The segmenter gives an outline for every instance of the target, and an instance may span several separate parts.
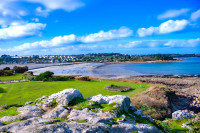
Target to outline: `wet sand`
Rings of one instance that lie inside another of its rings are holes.
[[[41,68],[38,68],[30,70],[31,71],[35,74],[33,75],[38,75],[46,71],[50,71],[54,72],[54,75],[59,76],[67,76],[71,75],[78,76],[89,76],[93,78],[105,78],[109,79],[116,78],[126,78],[132,76],[141,75],[143,74],[134,71],[130,71],[122,68],[121,69],[120,64],[113,64],[95,63],[81,63],[79,64],[71,64],[59,66],[49,66]]]

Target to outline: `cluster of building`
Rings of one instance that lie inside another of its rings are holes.
[[[2,55],[1,58],[2,59],[1,63],[6,64],[19,64],[36,63],[61,63],[72,62],[76,62],[81,61],[82,57],[82,55],[39,55],[23,56],[14,55],[16,56],[4,55]]]
[[[100,53],[98,54],[89,54],[71,55],[39,55],[21,56],[16,55],[14,56],[6,55],[2,55],[0,58],[0,63],[3,64],[21,64],[34,63],[38,64],[45,63],[59,63],[76,62],[116,62],[121,61],[126,59],[130,59],[131,57],[130,55],[115,53]]]
[[[114,53],[93,53],[91,54],[70,55],[40,55],[22,56],[15,55],[15,56],[6,55],[2,55],[0,58],[0,64],[21,64],[34,63],[38,64],[47,63],[58,63],[77,62],[97,62],[101,63],[110,62],[115,62],[134,61],[146,61],[165,60],[174,60],[174,58],[181,57],[200,57],[200,54],[182,54],[184,55],[176,54],[162,54],[142,55],[133,55]]]

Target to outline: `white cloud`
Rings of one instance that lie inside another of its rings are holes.
[[[180,20],[172,21],[174,20],[169,20],[161,24],[160,25],[159,27],[155,27],[143,28],[139,28],[137,32],[140,37],[151,36],[149,35],[158,34],[168,34],[174,32],[180,31],[186,28],[186,27],[189,23],[189,21],[182,19],[184,20]]]
[[[41,16],[45,17],[49,15],[50,10],[46,9],[47,10],[42,9],[42,7],[37,7],[36,10],[36,14],[37,16]]]
[[[190,23],[186,20],[180,20],[172,21],[174,20],[169,20],[166,22],[162,23],[159,27],[159,33],[161,34],[165,34],[177,31],[181,31],[181,30],[185,29],[185,27]]]
[[[200,17],[200,9],[198,10],[197,11],[192,13],[191,16],[191,20],[194,21],[198,20]]]
[[[188,48],[192,48],[200,46],[200,38],[196,38],[198,39],[181,40],[149,40],[137,41],[133,41],[123,44],[119,44],[118,47],[123,48],[158,48],[169,47],[171,48],[176,47],[180,48],[183,47]]]
[[[83,36],[78,38],[79,41],[85,43],[90,43],[95,42],[108,40],[120,38],[128,37],[132,35],[133,33],[134,32],[130,29],[126,27],[122,27],[119,29],[111,30],[107,32],[101,31],[97,33],[92,34],[85,36]]]
[[[23,20],[22,17],[28,15],[28,11],[22,6],[18,5],[15,1],[17,0],[1,0],[0,5],[0,24],[2,27],[6,27],[12,23],[14,22],[23,23],[25,22]]]
[[[73,45],[69,45],[73,42],[76,42],[76,36],[72,34],[73,35],[63,36],[57,37],[50,40],[42,41],[31,43],[26,43],[22,45],[9,49],[1,49],[0,47],[0,54],[11,54],[13,55],[18,54],[22,55],[33,54],[53,54],[51,53],[58,54],[71,54],[75,52],[78,54],[82,53],[95,52],[100,52],[98,51],[106,52],[115,51],[128,53],[126,52],[129,51],[135,50],[136,53],[138,49],[139,50],[144,54],[144,50],[150,53],[152,53],[151,49],[156,49],[155,53],[162,49],[161,53],[165,51],[167,49],[169,53],[171,49],[172,50],[178,50],[173,48],[176,48],[181,49],[181,48],[190,50],[191,48],[196,49],[200,48],[200,38],[195,39],[183,40],[139,40],[117,45],[112,44],[108,45],[102,44],[101,45],[97,44],[87,44]],[[61,45],[63,44],[70,44],[68,45]]]
[[[195,47],[200,46],[200,38],[198,38],[196,39],[182,40],[171,40],[165,43],[164,46],[171,47]]]
[[[38,42],[29,43],[25,43],[19,46],[17,46],[11,49],[8,49],[8,51],[13,51],[13,52],[17,51],[21,51],[34,49],[45,48],[50,48],[58,46],[61,46],[63,44],[67,44],[75,42],[76,38],[77,37],[73,34],[70,35],[60,36],[54,38],[50,40],[36,41]]]
[[[65,44],[70,44],[66,47],[73,46],[72,44],[77,43],[81,43],[79,44],[86,43],[93,43],[101,41],[111,40],[114,39],[127,37],[132,35],[132,30],[129,29],[125,27],[121,27],[120,29],[115,30],[111,30],[107,32],[101,31],[98,33],[91,34],[87,36],[81,36],[79,37],[73,34],[69,35],[61,36],[54,37],[53,39],[49,40],[44,40],[31,43],[25,43],[21,45],[17,46],[13,48],[8,49],[4,49],[5,52],[5,50],[13,52],[20,51],[31,50],[38,49],[42,49],[57,48],[65,46]],[[82,46],[83,49],[86,46]],[[81,45],[78,46],[81,47]]]
[[[39,22],[39,19],[37,18],[32,18],[31,20],[35,22]]]
[[[23,21],[24,16],[32,15],[32,16],[36,15],[37,16],[42,16],[46,17],[49,13],[50,12],[59,9],[64,10],[68,12],[75,10],[85,5],[84,4],[81,0],[0,0],[0,26],[3,27],[8,27],[11,23],[15,22],[19,22],[24,23],[24,19]],[[25,2],[29,4],[32,3],[37,3],[32,5],[34,6],[28,8],[21,3],[25,3]]]
[[[43,30],[46,26],[46,24],[38,23],[28,23],[24,25],[18,25],[18,23],[13,23],[12,25],[7,28],[4,28],[0,29],[0,40],[6,40],[18,38],[23,37],[37,35],[41,34],[41,30]]]
[[[25,16],[27,15],[27,11],[24,7],[20,6],[14,2],[18,1],[16,0],[1,0],[0,5],[0,12],[1,10],[0,14],[5,17],[6,16],[16,17]]]
[[[131,42],[130,42],[126,44],[119,44],[118,47],[125,48],[129,48],[138,47],[141,43],[142,45],[143,41],[133,41]]]
[[[43,10],[42,9],[41,7],[37,8],[37,11],[45,13],[46,11],[46,13],[54,10],[61,9],[62,9],[68,12],[75,10],[78,8],[82,7],[83,5],[84,7],[84,3],[79,0],[27,0],[25,1],[36,3],[38,3],[42,5],[47,9]]]
[[[189,10],[190,9],[185,8],[184,9],[176,10],[169,10],[162,14],[158,16],[158,19],[166,19],[178,17],[178,16],[186,14]]]

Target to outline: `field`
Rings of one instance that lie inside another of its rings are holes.
[[[36,81],[30,82],[16,83],[0,84],[0,87],[2,91],[2,94],[0,91],[0,105],[5,104],[9,104],[9,105],[13,104],[17,104],[22,105],[26,102],[29,101],[33,101],[37,98],[39,98],[45,95],[50,95],[53,93],[55,93],[67,88],[73,88],[77,89],[83,94],[84,98],[88,98],[88,97],[100,94],[107,95],[115,95],[119,94],[120,95],[124,95],[132,97],[137,94],[140,93],[148,88],[148,85],[144,83],[139,84],[137,83],[133,83],[122,81],[112,81],[106,80],[98,81],[100,80],[84,81],[72,80],[70,81],[54,81],[50,82]],[[114,85],[129,86],[133,89],[127,92],[119,92],[104,90],[104,86],[105,87],[112,84]]]
[[[0,81],[14,80],[18,80],[22,79],[22,74],[15,73],[14,75],[10,76],[0,76]]]

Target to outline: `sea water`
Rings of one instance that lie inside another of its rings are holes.
[[[200,58],[178,58],[184,61],[182,62],[175,62],[157,63],[143,63],[125,64],[121,64],[120,67],[128,71],[133,71],[141,74],[138,75],[199,75],[200,73]]]

